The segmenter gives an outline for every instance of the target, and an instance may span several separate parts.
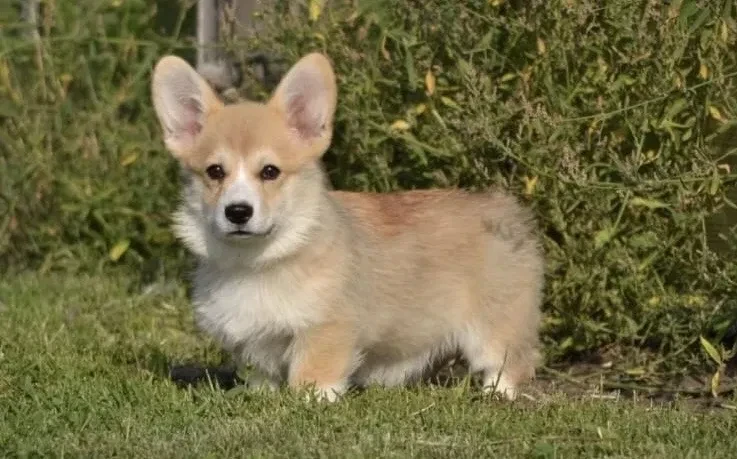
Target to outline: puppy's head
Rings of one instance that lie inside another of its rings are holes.
[[[154,107],[162,127],[166,147],[190,174],[189,199],[196,199],[201,214],[196,218],[204,219],[209,232],[221,240],[237,243],[267,238],[305,215],[305,209],[300,207],[300,201],[309,196],[311,191],[323,185],[318,163],[330,144],[337,93],[334,73],[327,58],[319,54],[308,54],[291,68],[266,104],[247,102],[235,105],[224,105],[200,75],[182,59],[172,56],[163,57],[154,68],[152,87]]]

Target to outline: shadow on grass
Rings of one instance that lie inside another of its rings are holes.
[[[206,366],[195,364],[182,364],[169,367],[168,378],[178,386],[182,388],[203,384],[210,384],[223,390],[229,390],[239,385],[244,384],[244,380],[238,376],[235,365]]]
[[[169,379],[180,388],[194,387],[204,384],[227,391],[241,385],[245,384],[245,380],[239,376],[236,365],[232,363],[227,363],[215,366],[201,364],[196,362],[180,363],[172,363],[160,350],[151,350],[147,364],[148,369],[165,378]],[[468,369],[467,364],[463,359],[457,358],[452,359],[437,363],[418,381],[419,385],[446,388],[457,386],[468,376]],[[361,387],[352,387],[351,391],[363,392]],[[474,377],[473,382],[478,382]]]
[[[125,357],[118,355],[115,359],[118,363],[135,367],[151,373],[159,380],[169,380],[180,388],[198,386],[204,384],[214,388],[226,391],[246,382],[238,375],[237,366],[223,358],[221,365],[214,365],[197,362],[175,361],[163,350],[155,346],[145,346],[142,349],[138,349],[134,352],[126,352]]]

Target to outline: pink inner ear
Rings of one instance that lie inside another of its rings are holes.
[[[307,106],[308,102],[306,97],[302,95],[297,95],[292,98],[289,103],[290,107],[289,113],[290,123],[294,129],[296,129],[300,136],[306,139],[310,139],[319,136],[323,127],[313,112],[312,114]]]
[[[196,120],[192,119],[194,120],[190,120],[185,124],[184,129],[186,134],[190,136],[195,137],[201,131],[202,127],[200,123]]]
[[[202,129],[202,124],[200,120],[202,116],[202,109],[200,105],[196,100],[189,99],[182,102],[184,113],[181,125],[177,128],[182,131],[178,135],[187,136],[193,138],[199,134]]]

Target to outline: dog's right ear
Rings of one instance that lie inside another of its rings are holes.
[[[187,62],[177,56],[166,56],[161,59],[155,67],[152,80],[152,97],[156,113],[164,132],[164,139],[167,149],[178,159],[182,160],[187,156],[194,146],[208,116],[221,108],[223,104],[206,82]]]

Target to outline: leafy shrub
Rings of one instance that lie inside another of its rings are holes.
[[[735,153],[737,149],[737,13],[731,1],[653,0],[570,1],[517,0],[396,0],[333,1],[326,7],[288,16],[281,0],[275,13],[264,15],[265,32],[246,42],[230,39],[228,44],[238,55],[262,48],[293,61],[308,51],[323,50],[334,60],[340,91],[335,140],[326,160],[335,187],[356,190],[385,190],[449,186],[477,188],[500,184],[521,196],[538,214],[548,259],[545,334],[551,359],[597,349],[650,349],[664,354],[658,363],[681,363],[698,359],[698,334],[721,337],[736,313],[734,251]],[[38,265],[48,269],[95,269],[124,252],[117,262],[138,269],[149,260],[166,259],[181,267],[182,252],[168,233],[168,214],[176,202],[177,169],[163,149],[147,91],[153,62],[167,51],[181,53],[189,44],[176,33],[185,16],[162,34],[157,30],[159,18],[143,0],[105,4],[86,0],[84,10],[59,4],[39,48],[4,32],[0,50],[1,190],[4,211],[2,248],[5,264]],[[244,93],[263,98],[266,92],[248,79]]]
[[[0,191],[3,220],[0,247],[4,264],[12,266],[39,266],[43,269],[93,269],[111,262],[127,248],[123,262],[139,266],[145,259],[176,255],[168,225],[168,212],[177,188],[177,170],[161,147],[159,130],[150,107],[150,70],[163,52],[176,52],[183,44],[191,56],[191,44],[160,36],[153,27],[165,21],[175,38],[187,18],[184,10],[159,16],[145,0],[119,2],[44,2],[41,40],[38,44],[22,34],[24,26],[13,17],[3,21],[0,49]]]

